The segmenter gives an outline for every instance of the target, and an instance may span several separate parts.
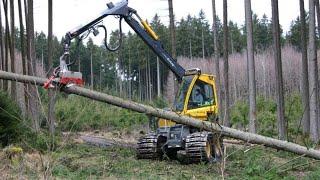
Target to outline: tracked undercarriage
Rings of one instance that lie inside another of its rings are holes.
[[[138,140],[137,147],[137,158],[142,159],[158,159],[162,158],[163,153],[162,152],[161,147],[159,147],[158,142],[158,136],[154,133],[150,133],[142,137]]]
[[[205,132],[197,132],[189,135],[186,139],[185,149],[186,153],[187,161],[190,163],[204,162],[208,162],[221,161],[222,157],[222,151],[223,147],[221,141],[222,138],[217,134],[216,134],[209,132],[203,131]]]
[[[158,128],[157,133],[150,133],[139,139],[138,143],[137,152],[137,158],[142,159],[161,159],[167,157],[170,159],[176,159],[183,163],[215,162],[222,160],[222,138],[217,134],[210,132],[203,131],[199,132],[196,132],[196,129],[192,129],[187,126],[181,125],[177,125],[172,127],[164,129],[165,128]]]

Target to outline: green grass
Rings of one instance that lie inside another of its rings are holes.
[[[48,134],[44,132],[36,137],[30,138],[31,134],[25,135],[24,139],[28,139],[30,146],[41,152],[44,156],[49,157],[52,176],[58,179],[176,179],[222,179],[222,173],[219,164],[201,164],[181,165],[178,161],[163,160],[165,161],[142,160],[135,159],[135,150],[115,147],[105,148],[101,148],[93,147],[82,144],[68,144],[62,148],[59,137],[56,139],[54,152],[47,151],[47,143],[50,142]],[[320,162],[312,159],[301,157],[285,152],[259,146],[238,148],[230,147],[227,148],[227,159],[224,171],[224,176],[228,179],[320,179]],[[149,122],[146,115],[137,113],[109,105],[73,95],[66,97],[59,97],[56,106],[56,112],[58,127],[57,132],[66,131],[83,131],[97,129],[111,129],[123,131],[140,130],[137,126],[145,125]],[[274,101],[258,98],[257,103],[257,111],[258,129],[260,134],[275,137],[277,132],[276,127],[276,105]],[[298,142],[312,146],[310,142],[304,140],[298,127],[303,112],[299,96],[293,95],[286,98],[286,116],[289,126],[289,137],[291,141],[296,141],[298,136]],[[231,119],[234,126],[238,126],[245,129],[248,124],[248,107],[246,102],[238,101],[232,109]],[[27,166],[25,171],[27,179],[36,179],[43,174],[42,170],[35,170]],[[163,106],[166,104],[160,100],[154,102],[154,106]],[[11,172],[15,175],[19,173],[21,169],[17,168]],[[0,118],[4,122],[15,122],[13,121],[4,121],[10,117],[5,115],[5,118]],[[15,131],[20,128],[11,128]],[[31,163],[36,164],[36,162],[31,161]],[[16,109],[11,107],[7,109]],[[3,169],[0,164],[0,169]]]
[[[125,179],[220,179],[222,178],[219,164],[206,164],[202,163],[198,164],[182,165],[178,161],[166,160],[159,161],[155,160],[137,160],[135,157],[135,151],[131,149],[125,149],[116,147],[104,148],[93,147],[81,144],[73,144],[53,153],[53,158],[56,162],[52,172],[53,177],[65,179],[104,179],[108,178]],[[307,158],[299,157],[289,153],[281,152],[259,146],[250,149],[249,147],[243,148],[227,148],[228,157],[226,163],[226,167],[224,172],[224,176],[229,179],[318,179],[320,176],[320,169],[318,161]],[[251,149],[248,151],[244,150]]]
[[[55,164],[52,169],[52,173],[54,177],[65,179],[104,179],[108,178],[125,179],[221,179],[222,175],[219,164],[200,164],[182,165],[176,161],[162,161],[140,160],[135,159],[135,150],[112,147],[104,149],[77,144],[73,144],[66,147],[53,153]],[[320,179],[320,167],[317,161],[288,153],[258,146],[254,147],[236,148],[227,148],[227,162],[225,167],[224,176],[229,179]],[[80,131],[110,127],[114,129],[121,130],[125,128],[129,128],[137,124],[146,124],[148,121],[146,116],[126,110],[101,103],[90,101],[84,98],[73,96],[66,98],[60,98],[57,104],[57,117],[62,130]],[[257,101],[257,116],[259,133],[268,136],[276,136],[276,105],[274,101],[260,97]],[[288,119],[289,127],[290,139],[296,138],[296,134],[301,133],[297,129],[302,112],[300,97],[296,95],[286,97],[286,119]],[[233,124],[245,128],[248,123],[248,107],[246,102],[240,101],[235,104],[232,110],[232,120]]]
[[[0,90],[0,147],[10,145],[8,144],[19,142],[25,134],[25,133],[28,129],[26,128],[28,124],[27,121],[24,121],[21,115],[21,112],[18,105],[13,101],[7,93]]]
[[[261,96],[257,98],[256,108],[257,128],[258,134],[259,134],[271,137],[277,137],[277,132],[278,134],[276,123],[277,125],[277,105],[275,101],[271,99],[266,99]],[[288,122],[288,135],[290,140],[295,141],[297,136],[302,134],[302,129],[301,125],[300,125],[304,109],[303,109],[301,101],[301,97],[298,93],[294,93],[289,95],[285,98],[285,118]],[[249,118],[248,115],[249,111],[249,107],[248,102],[243,100],[239,100],[232,106],[231,111],[231,121],[234,127],[238,129],[248,129]]]
[[[95,129],[102,129],[109,128],[116,129],[121,130],[119,129],[129,128],[136,125],[143,125],[147,123],[148,119],[146,115],[139,113],[120,108],[103,103],[90,100],[89,99],[73,95],[69,95],[68,97],[58,99],[56,106],[56,114],[57,120],[59,124],[59,128],[63,131],[83,131]]]
[[[176,161],[167,161],[145,160],[137,160],[135,157],[135,151],[131,149],[126,149],[114,147],[101,149],[102,148],[91,147],[84,145],[77,145],[68,147],[61,151],[53,153],[60,165],[55,166],[52,172],[54,177],[72,179],[86,179],[89,177],[94,178],[104,178],[111,177],[123,179],[165,179],[169,178],[178,179],[190,179],[194,177],[202,179],[210,179],[215,176],[208,176],[208,172],[216,174],[216,169],[214,166],[201,164],[188,166],[186,165],[181,165]]]

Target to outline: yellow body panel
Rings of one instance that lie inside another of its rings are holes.
[[[213,75],[203,74],[199,75],[194,76],[186,94],[184,101],[184,105],[183,110],[182,112],[177,112],[177,113],[195,118],[201,120],[208,120],[208,114],[213,115],[217,115],[218,113],[218,104],[216,91],[216,87],[214,77]],[[205,83],[210,85],[211,86],[212,86],[213,91],[213,95],[212,104],[204,104],[202,108],[202,106],[198,108],[192,109],[188,109],[188,104],[189,98],[191,95],[193,88],[195,84],[198,79]],[[176,123],[172,121],[163,119],[159,119],[158,123],[158,127],[169,127],[175,125]]]
[[[175,125],[176,123],[172,121],[168,120],[167,120],[160,118],[158,122],[158,127],[170,127]]]
[[[142,24],[145,29],[151,37],[155,40],[159,40],[159,38],[157,34],[155,33],[147,22],[148,21],[141,21]]]

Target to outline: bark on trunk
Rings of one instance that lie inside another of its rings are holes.
[[[21,47],[22,65],[22,71],[25,76],[27,74],[26,57],[25,37],[25,31],[23,21],[23,13],[22,4],[21,0],[18,0],[19,19],[20,29],[20,39]],[[25,106],[24,115],[26,115],[28,109],[28,105],[27,84],[24,84],[24,94]]]
[[[254,55],[253,34],[252,16],[251,5],[251,0],[245,0],[245,16],[246,20],[247,36],[247,45],[248,69],[249,89],[249,132],[254,133],[256,132],[256,93],[255,72],[255,66]]]
[[[216,11],[216,7],[215,0],[212,0],[213,19],[213,29],[214,53],[215,71],[216,77],[215,79],[216,83],[216,87],[218,99],[218,105],[220,110],[219,115],[221,119],[222,107],[222,99],[221,94],[222,96],[221,89],[221,85],[220,68],[219,58],[218,45],[218,31],[217,22]],[[190,51],[191,53],[191,50]]]
[[[1,3],[0,6],[0,58],[1,56],[0,70],[4,70],[5,63],[4,50],[4,45],[3,36],[4,38],[3,33],[2,18]],[[0,80],[0,87],[2,90],[3,86],[3,80]]]
[[[37,74],[36,65],[35,44],[34,46],[34,28],[33,7],[33,0],[28,0],[27,3],[27,21],[27,58],[28,74],[31,75],[35,75]],[[28,85],[28,92],[29,96],[28,98],[29,102],[28,107],[28,111],[32,120],[33,127],[36,132],[40,132],[40,115],[38,93],[36,87],[32,85]]]
[[[309,134],[310,130],[310,114],[309,95],[309,89],[308,70],[308,66],[307,47],[307,41],[306,26],[305,11],[304,4],[304,0],[300,0],[300,12],[301,32],[301,41],[302,61],[302,68],[301,76],[302,74],[301,87],[301,91],[303,108],[304,108],[303,114],[302,125],[303,133],[305,134]]]
[[[320,18],[320,9],[319,0],[315,0],[316,13],[315,11],[317,19],[317,28],[319,34],[320,32],[320,22],[319,24]]]
[[[93,51],[91,48],[90,59],[90,86],[91,90],[93,90],[94,84],[93,68]]]
[[[76,94],[94,100],[106,103],[127,109],[138,112],[174,121],[178,123],[189,125],[194,127],[209,131],[216,131],[221,132],[222,135],[233,138],[245,141],[246,142],[254,144],[260,144],[269,147],[277,149],[295,153],[299,155],[302,155],[316,159],[320,159],[320,151],[293,143],[276,139],[242,131],[222,126],[206,121],[200,121],[196,119],[186,116],[182,116],[174,112],[164,110],[141,104],[99,92],[94,91],[80,87],[74,86],[69,87],[61,88],[61,91],[71,94]],[[3,71],[0,71],[0,79],[15,81],[25,83],[42,86],[47,79],[31,76],[21,75]]]
[[[169,18],[170,35],[171,43],[171,52],[172,57],[176,60],[177,57],[176,52],[176,34],[174,18],[173,7],[173,0],[168,0]],[[173,74],[173,80],[174,84],[173,89],[174,94],[176,94],[178,90],[178,82],[177,82],[175,77]]]
[[[10,0],[10,20],[11,36],[10,41],[11,39],[10,45],[11,43],[10,49],[11,67],[11,72],[15,73],[16,69],[15,71],[15,25],[14,8],[14,0]],[[15,82],[11,82],[11,95],[14,100],[17,100],[16,85],[16,83]]]
[[[317,61],[316,44],[315,37],[316,39],[315,30],[315,5],[314,0],[309,0],[309,46],[308,44],[309,52],[308,58],[309,64],[309,82],[310,104],[310,136],[313,142],[318,142],[319,140],[318,124],[319,108],[318,95],[319,95],[318,91],[319,87],[318,78],[318,68]]]
[[[275,71],[276,79],[276,87],[277,107],[277,115],[278,127],[279,139],[284,140],[287,138],[286,128],[286,124],[284,116],[285,115],[284,102],[283,78],[282,73],[281,49],[280,42],[280,32],[279,17],[278,4],[278,0],[271,0],[272,8],[272,19],[274,48]]]
[[[224,69],[224,85],[225,89],[224,96],[225,105],[224,120],[223,124],[228,127],[230,127],[229,113],[230,109],[230,105],[229,87],[229,74],[228,54],[229,56],[228,47],[228,26],[227,21],[228,23],[227,8],[227,0],[223,0],[223,27],[224,45],[223,49]]]
[[[52,0],[49,0],[48,3],[48,62],[49,70],[50,74],[52,74],[52,70],[53,62],[52,57],[53,59],[53,43],[52,38],[53,40],[53,34],[52,29],[53,31],[52,22],[53,13],[52,10]],[[53,137],[55,130],[55,107],[55,94],[54,90],[50,89],[49,88],[48,94],[49,98],[48,111],[48,120],[49,130],[52,136]]]
[[[10,45],[9,47],[10,41],[9,23],[8,20],[8,4],[7,0],[3,0],[4,14],[5,26],[5,32],[4,49],[4,56],[5,54],[4,63],[4,70],[7,71],[9,70],[9,53]],[[8,81],[4,81],[3,86],[4,91],[8,91],[9,90],[9,86]]]

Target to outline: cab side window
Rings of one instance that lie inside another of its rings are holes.
[[[188,101],[188,109],[194,109],[202,107],[209,106],[214,104],[214,96],[213,89],[212,85],[206,83],[200,80],[197,80],[193,88]]]

